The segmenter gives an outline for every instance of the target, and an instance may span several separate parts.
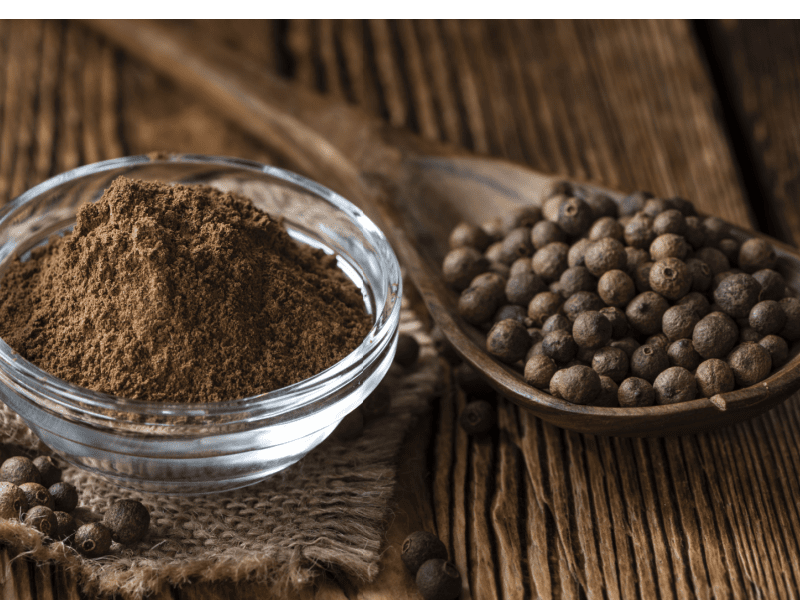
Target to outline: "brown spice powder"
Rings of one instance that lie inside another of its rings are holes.
[[[30,260],[13,262],[0,287],[0,334],[12,348],[44,370],[75,385],[123,397],[158,402],[210,402],[234,399],[278,389],[315,375],[345,357],[361,343],[371,326],[359,289],[337,268],[335,258],[293,241],[280,223],[258,209],[247,199],[202,186],[172,186],[120,178],[116,179],[98,202],[80,208],[74,231],[33,252]]]

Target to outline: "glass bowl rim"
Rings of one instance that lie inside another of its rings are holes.
[[[83,177],[119,168],[147,164],[207,164],[229,167],[270,176],[282,182],[292,184],[320,197],[345,214],[368,238],[378,252],[389,261],[379,269],[387,285],[387,297],[383,306],[375,306],[374,323],[359,346],[335,364],[309,378],[269,392],[231,400],[205,403],[160,403],[125,398],[73,385],[43,370],[20,355],[0,337],[0,368],[29,393],[33,387],[34,394],[26,393],[27,400],[40,404],[31,398],[39,393],[48,393],[48,399],[76,412],[108,419],[108,412],[158,417],[185,416],[215,420],[221,418],[228,424],[281,416],[282,420],[296,410],[305,409],[346,385],[360,371],[363,358],[379,354],[397,330],[402,294],[402,277],[399,262],[385,235],[362,210],[332,190],[308,178],[288,170],[242,158],[196,154],[171,153],[166,155],[139,155],[117,158],[84,165],[54,176],[22,193],[0,210],[0,227],[21,207],[55,187]],[[388,306],[391,310],[385,319],[380,319]],[[322,390],[327,387],[322,395],[313,394],[317,390]],[[229,422],[225,417],[243,417]],[[94,414],[91,408],[101,410],[102,414]]]

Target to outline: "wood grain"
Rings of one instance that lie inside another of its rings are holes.
[[[800,595],[800,402],[796,399],[748,423],[700,435],[651,441],[602,438],[565,432],[499,400],[497,433],[479,440],[466,437],[456,422],[467,397],[450,382],[432,415],[431,434],[410,439],[389,547],[403,537],[405,528],[428,527],[439,533],[465,576],[465,598],[792,598]],[[692,30],[685,22],[525,22],[473,23],[414,21],[399,23],[288,23],[288,41],[265,37],[262,46],[206,24],[203,30],[276,70],[279,43],[290,49],[296,78],[315,88],[322,87],[432,138],[455,142],[469,149],[522,160],[536,169],[596,180],[625,189],[645,188],[661,194],[682,194],[740,224],[751,224],[751,212],[736,176],[737,166],[715,107],[719,99],[707,75]],[[258,142],[225,124],[211,109],[72,23],[1,23],[0,32],[0,201],[49,175],[90,159],[159,149],[240,155],[260,161],[274,158]],[[734,24],[719,39],[730,52],[753,133],[751,151],[763,161],[778,207],[786,210],[795,195],[790,123],[797,127],[798,117],[781,99],[770,113],[763,105],[779,89],[792,90],[790,82],[769,90],[753,40],[783,57],[787,48]],[[32,568],[0,551],[3,598],[79,598],[76,583],[60,569]],[[371,584],[330,579],[308,593],[315,598],[414,598],[413,583],[397,566],[384,565],[384,574]],[[163,598],[265,598],[269,593],[258,585],[189,585]],[[791,77],[792,70],[774,68],[771,77]],[[29,66],[37,75],[24,82],[19,74]],[[419,481],[421,465],[430,465],[430,478]],[[258,31],[278,30],[263,23]],[[741,32],[745,43],[732,44]]]

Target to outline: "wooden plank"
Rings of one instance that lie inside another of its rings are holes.
[[[760,195],[750,199],[755,204],[762,204],[762,214],[770,234],[796,245],[800,243],[800,209],[796,200],[800,195],[800,137],[797,129],[800,116],[797,99],[800,95],[800,22],[792,20],[746,21],[729,20],[711,22],[708,26],[713,65],[720,69],[724,87],[720,93],[731,104],[744,145],[742,152],[750,164],[746,165],[755,179],[753,192]]]

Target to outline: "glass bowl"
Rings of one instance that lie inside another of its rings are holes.
[[[384,235],[359,209],[327,188],[291,172],[241,159],[192,155],[174,155],[165,157],[136,156],[100,162],[63,173],[27,191],[0,211],[0,278],[17,255],[25,260],[33,247],[46,244],[49,237],[72,229],[79,207],[97,200],[117,176],[169,183],[202,184],[243,195],[272,216],[283,216],[286,229],[294,239],[336,255],[339,266],[360,289],[374,324],[364,341],[344,359],[313,377],[275,391],[246,398],[208,404],[154,403],[125,399],[75,386],[51,375],[21,357],[0,338],[0,399],[24,420],[43,442],[68,462],[131,489],[168,494],[194,494],[229,490],[256,483],[298,461],[331,434],[343,417],[362,403],[385,375],[392,362],[396,347],[402,286],[399,263]]]

